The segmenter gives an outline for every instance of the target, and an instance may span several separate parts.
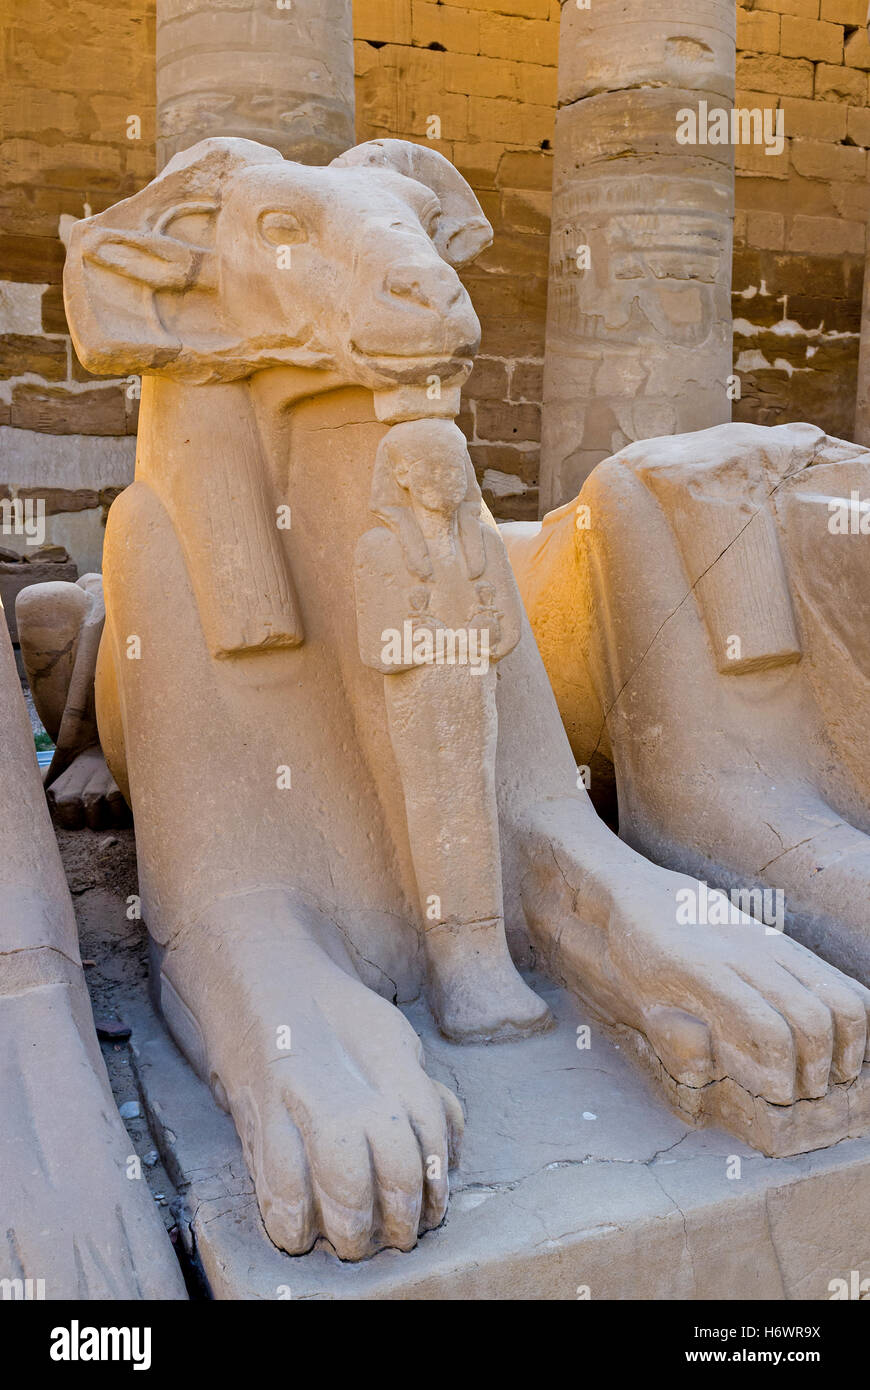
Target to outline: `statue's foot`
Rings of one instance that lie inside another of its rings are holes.
[[[738,803],[724,794],[704,810],[704,842],[721,846],[721,862],[712,864],[700,850],[693,836],[671,827],[668,838],[645,810],[625,824],[624,835],[631,844],[660,863],[695,875],[725,889],[735,885],[745,901],[766,901],[793,937],[850,976],[870,986],[870,920],[866,907],[870,893],[870,836],[847,821],[810,790],[790,780],[787,770],[770,777],[764,786],[745,779],[746,796]],[[682,823],[692,819],[692,805],[686,805]],[[701,807],[694,808],[700,822]]]
[[[0,1095],[4,1104],[0,1135],[0,1279],[33,1280],[28,1297],[80,1300],[174,1299],[186,1297],[181,1271],[140,1170],[128,1160],[136,1156],[112,1098],[95,1038],[91,1050],[83,1041],[82,1028],[94,1032],[84,988],[54,983],[0,999]]]
[[[441,1032],[454,1042],[501,1042],[535,1033],[550,1026],[552,1019],[548,1007],[523,981],[511,959],[505,939],[503,922],[493,921],[470,926],[437,925],[426,932],[426,947],[429,970],[429,999]]]
[[[218,903],[205,924],[185,930],[162,958],[161,1005],[175,1036],[233,1116],[253,1179],[265,1227],[274,1243],[291,1254],[305,1253],[322,1235],[342,1259],[358,1260],[383,1247],[412,1249],[420,1233],[441,1224],[448,1204],[448,1166],[457,1149],[463,1122],[458,1100],[423,1071],[421,1043],[400,1011],[360,983],[342,949],[321,934],[320,923],[294,912],[283,892],[268,891]]]
[[[57,824],[66,829],[80,829],[86,826],[94,831],[130,824],[130,812],[98,746],[92,746],[77,755],[69,767],[52,782],[46,793],[52,815]]]
[[[538,811],[528,837],[530,864],[524,894],[533,935],[570,985],[607,1019],[641,1032],[673,1081],[696,1090],[729,1078],[750,1096],[780,1107],[824,1095],[833,1084],[854,1081],[867,1055],[869,991],[791,939],[731,910],[732,925],[682,925],[679,893],[698,893],[698,882],[649,864],[606,832],[577,835],[575,802],[567,800]]]

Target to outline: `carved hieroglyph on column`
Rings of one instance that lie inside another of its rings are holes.
[[[451,420],[418,420],[394,425],[380,445],[375,466],[371,507],[383,524],[363,534],[356,551],[355,580],[361,659],[383,674],[388,726],[403,790],[425,942],[430,1000],[443,1033],[455,1040],[495,1040],[533,1031],[548,1022],[548,1010],[516,973],[505,940],[495,769],[497,733],[496,663],[514,649],[520,637],[522,608],[498,532],[482,520],[482,501],[463,434]]]
[[[0,612],[0,1022],[0,1272],[5,1297],[59,1299],[169,1299],[185,1297],[182,1275],[144,1180],[130,1168],[131,1146],[113,1099],[95,1031],[79,954],[75,917],[44,798],[9,635]],[[21,1281],[20,1292],[6,1293],[6,1280]]]
[[[261,141],[278,148],[285,157],[304,163],[324,164],[354,143],[354,78],[352,0],[176,0],[158,0],[156,66],[158,169],[174,155],[210,135],[238,136]]]
[[[559,60],[560,105],[556,125],[540,486],[542,514],[574,497],[594,465],[631,441],[713,425],[731,419],[726,380],[732,371],[730,291],[733,202],[733,148],[728,144],[679,144],[677,112],[706,106],[730,111],[734,95],[735,7],[729,0],[596,0],[585,10],[563,0]]]
[[[692,881],[649,864],[605,829],[582,788],[535,643],[524,620],[515,646],[517,614],[497,532],[471,515],[480,500],[453,417],[479,341],[479,321],[456,272],[488,244],[492,232],[466,180],[436,151],[397,140],[371,141],[319,169],[285,161],[277,151],[245,140],[210,139],[175,157],[159,177],[129,200],[73,227],[65,276],[65,302],[77,353],[92,372],[143,373],[136,479],[110,509],[105,552],[106,621],[96,675],[99,731],[110,768],[134,809],[143,914],[151,936],[154,989],[177,1042],[236,1122],[268,1235],[287,1252],[304,1253],[322,1236],[346,1259],[386,1245],[406,1249],[443,1218],[462,1115],[456,1097],[427,1077],[415,1031],[397,1008],[429,986],[445,1027],[496,1038],[543,1021],[540,1003],[520,989],[504,955],[500,923],[521,964],[531,962],[530,936],[558,975],[649,1053],[679,1104],[700,1118],[723,1117],[772,1153],[814,1146],[822,1129],[844,1136],[843,1087],[859,1076],[864,1036],[840,1021],[849,983],[809,956],[826,1008],[808,1018],[810,986],[774,972],[761,925],[746,920],[744,932],[685,929],[674,918],[675,893]],[[369,614],[392,629],[468,625],[488,634],[497,658],[494,674],[447,667],[383,673],[361,628]],[[466,834],[466,795],[480,813],[479,837],[467,850],[450,845],[452,826]],[[385,592],[370,604],[359,585],[361,542],[365,572],[382,574]],[[450,912],[428,941],[423,894]],[[493,685],[498,713],[492,816]],[[462,739],[467,769],[446,745]],[[475,923],[487,947],[475,961]],[[802,949],[778,938],[780,957]]]

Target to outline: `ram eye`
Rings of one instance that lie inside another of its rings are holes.
[[[307,240],[307,232],[297,217],[292,213],[285,211],[272,211],[261,214],[258,225],[260,234],[267,243],[272,246],[299,244]]]

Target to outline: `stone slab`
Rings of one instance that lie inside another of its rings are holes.
[[[719,1129],[694,1129],[669,1110],[639,1067],[592,1023],[589,1048],[577,1049],[578,1027],[586,1022],[567,993],[535,978],[532,985],[550,1001],[558,1026],[548,1035],[502,1046],[453,1046],[438,1036],[425,1007],[417,1003],[406,1012],[425,1043],[427,1070],[459,1093],[468,1123],[460,1167],[453,1176],[447,1221],[409,1253],[385,1251],[358,1265],[341,1263],[326,1247],[292,1258],[274,1248],[263,1229],[235,1130],[169,1038],[161,1022],[140,994],[124,1002],[137,1070],[153,1133],[180,1196],[179,1225],[216,1299],[508,1299],[827,1300],[830,1279],[870,1275],[870,1140],[851,1140],[798,1157],[766,1159]]]

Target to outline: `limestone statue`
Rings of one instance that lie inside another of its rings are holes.
[[[60,1299],[173,1299],[186,1297],[180,1270],[145,1183],[130,1167],[131,1146],[113,1099],[95,1031],[78,948],[75,917],[44,797],[6,623],[0,621],[0,859],[0,1099],[3,1108],[0,1126],[0,1271],[5,1297]]]
[[[453,422],[433,418],[396,424],[381,440],[375,465],[371,507],[384,524],[363,534],[356,549],[355,576],[361,659],[382,674],[390,738],[403,789],[410,846],[419,895],[432,1006],[443,1033],[454,1041],[491,1041],[535,1030],[548,1022],[548,1010],[516,973],[505,940],[495,769],[497,727],[495,663],[515,648],[521,636],[521,609],[502,544],[494,527],[483,523],[480,496],[463,434]]]
[[[104,562],[106,621],[96,673],[98,729],[110,769],[135,812],[143,913],[151,936],[154,991],[177,1042],[235,1120],[269,1237],[287,1252],[305,1252],[322,1236],[344,1260],[387,1246],[406,1249],[443,1218],[463,1114],[456,1098],[427,1077],[418,1039],[397,1007],[427,988],[444,1027],[459,1037],[512,1037],[546,1024],[544,1008],[512,971],[501,931],[521,967],[538,951],[595,1009],[639,1040],[696,1115],[723,1117],[770,1152],[794,1151],[849,1133],[842,1093],[860,1075],[866,1040],[866,994],[788,938],[767,939],[760,923],[700,933],[675,921],[675,895],[691,881],[651,865],[603,826],[582,787],[535,642],[452,421],[479,338],[479,322],[456,272],[487,244],[492,233],[468,184],[430,148],[385,139],[355,148],[323,168],[303,167],[252,141],[210,138],[180,155],[141,193],[73,228],[65,274],[65,302],[77,353],[89,370],[143,374],[136,478],[109,513]],[[410,623],[436,654],[442,628],[485,631],[493,665],[481,674],[435,661],[384,662],[385,632]]]
[[[87,574],[74,583],[59,581],[34,584],[20,591],[16,600],[16,617],[23,662],[38,715],[56,746],[44,783],[54,820],[65,828],[74,829],[86,824],[93,830],[128,823],[129,816],[125,801],[107,766],[100,747],[95,708],[94,687],[96,665],[105,616],[100,574]]]
[[[870,783],[867,776],[869,662],[863,612],[870,569],[870,451],[803,424],[772,427],[737,424],[632,445],[594,471],[577,500],[546,517],[540,528],[505,528],[510,555],[577,761],[618,784],[620,834],[655,861],[692,874],[782,917],[789,933],[857,979],[870,985],[870,929],[865,908],[870,871]]]

